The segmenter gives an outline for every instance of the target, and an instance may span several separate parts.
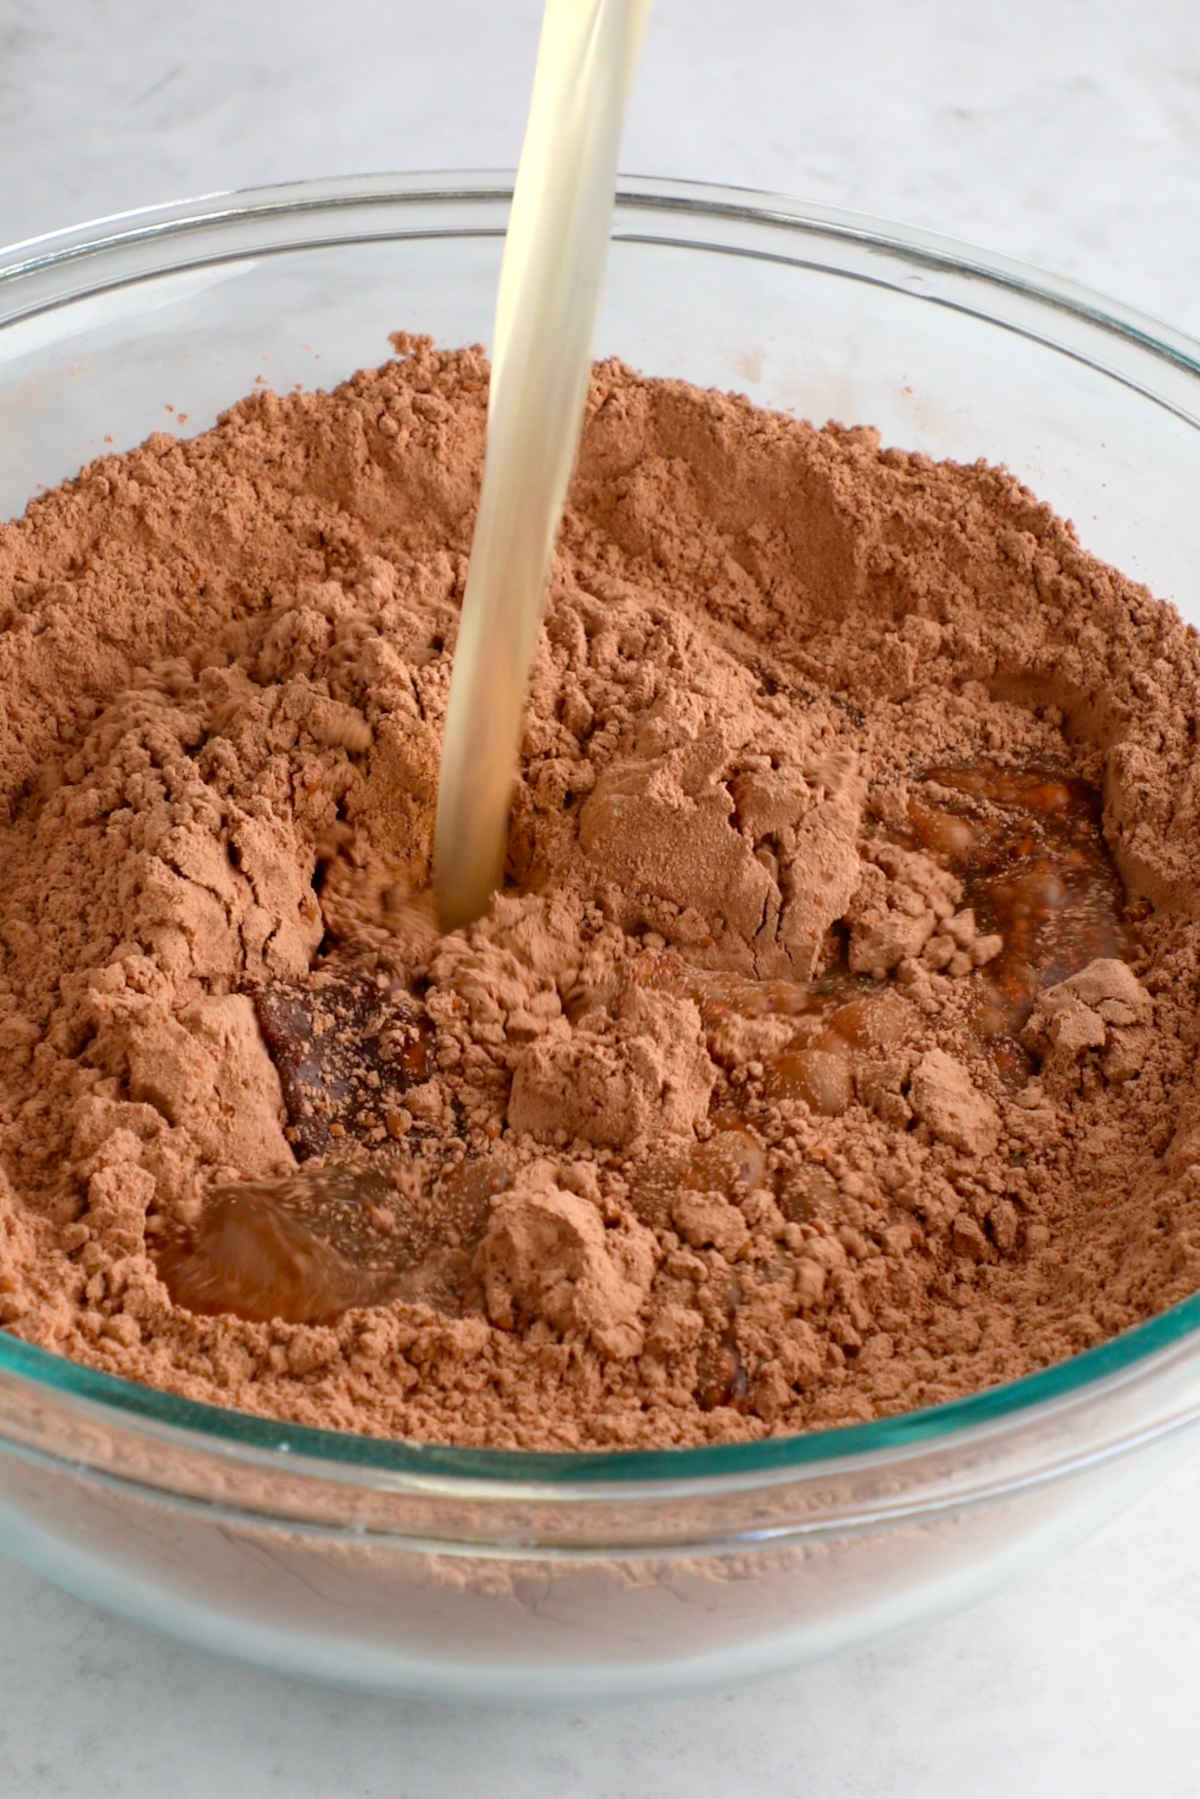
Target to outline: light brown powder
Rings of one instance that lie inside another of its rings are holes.
[[[99,460],[0,534],[0,1321],[25,1338],[131,1378],[255,1412],[420,1440],[548,1447],[703,1442],[848,1422],[961,1394],[1069,1354],[1165,1306],[1200,1284],[1200,1106],[1195,1073],[1200,786],[1194,760],[1200,646],[1175,613],[1080,550],[1073,533],[1004,472],[881,450],[872,432],[811,428],[730,398],[600,365],[541,640],[515,800],[507,891],[472,931],[438,939],[427,902],[438,749],[481,459],[487,372],[482,356],[399,338],[400,359],[329,394],[252,395],[202,437]]]

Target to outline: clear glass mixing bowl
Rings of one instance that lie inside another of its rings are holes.
[[[314,1431],[193,1404],[91,1372],[0,1333],[0,1546],[73,1592],[195,1642],[279,1668],[377,1688],[524,1701],[658,1689],[744,1673],[819,1653],[980,1591],[1029,1558],[1076,1538],[1150,1481],[1200,1417],[1200,1296],[1120,1338],[1031,1378],[946,1406],[845,1430],[717,1449],[579,1456],[447,1451]],[[646,371],[730,388],[809,417],[878,424],[885,440],[946,457],[1002,460],[1076,524],[1085,543],[1200,619],[1200,346],[1079,289],[941,240],[755,193],[623,180],[598,347]],[[0,252],[0,517],[19,512],[38,483],[53,485],[111,444],[124,449],[163,427],[199,430],[254,383],[324,385],[386,357],[390,330],[429,331],[447,344],[487,340],[510,189],[508,177],[455,174],[362,178],[219,196],[123,216]]]

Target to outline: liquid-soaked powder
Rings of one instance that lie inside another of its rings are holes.
[[[726,397],[600,365],[542,634],[515,800],[506,890],[475,928],[439,938],[428,897],[438,750],[481,458],[487,371],[482,356],[401,338],[398,360],[329,394],[253,395],[204,436],[97,461],[0,534],[0,1323],[29,1340],[144,1383],[284,1418],[444,1442],[550,1447],[701,1442],[838,1425],[967,1393],[1090,1346],[1200,1287],[1200,1099],[1197,1082],[1200,644],[1173,611],[1080,550],[1073,532],[1004,472],[882,450],[870,431],[811,428]]]

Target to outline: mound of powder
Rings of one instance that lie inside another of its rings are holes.
[[[488,369],[482,355],[399,336],[397,359],[326,394],[253,394],[204,435],[98,460],[0,534],[0,1324],[28,1340],[135,1380],[267,1415],[416,1440],[545,1448],[696,1443],[839,1425],[960,1395],[1070,1355],[1200,1287],[1200,916],[1200,776],[1194,756],[1200,644],[1174,611],[1083,552],[1072,530],[1003,471],[884,450],[870,431],[805,425],[726,396],[599,365],[533,676],[504,891],[470,931],[438,937],[428,899],[438,752],[481,463]]]

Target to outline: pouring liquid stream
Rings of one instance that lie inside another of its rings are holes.
[[[531,666],[553,549],[581,434],[595,323],[607,257],[620,135],[650,0],[546,0],[530,109],[507,233],[497,302],[484,474],[453,671],[439,785],[433,886],[441,929],[461,928],[483,914],[502,877],[510,806]],[[389,1183],[365,1170],[309,1168],[302,1165],[290,1176],[216,1189],[191,1239],[164,1246],[159,1267],[176,1301],[198,1312],[307,1323],[337,1316],[350,1306],[384,1302],[404,1291],[401,1270],[379,1264],[359,1226],[364,1208],[386,1195]],[[260,1021],[267,1035],[293,1032],[291,1073],[305,1107],[318,1117],[342,1095],[338,1071],[315,1055],[302,995],[260,995]],[[340,999],[352,1013],[362,996],[349,990]],[[420,1061],[421,1044],[415,1035],[408,1047]]]
[[[497,303],[484,474],[455,656],[441,761],[434,859],[434,894],[441,929],[459,929],[482,915],[501,880],[526,693],[553,548],[578,447],[590,372],[593,335],[607,257],[621,129],[650,0],[547,0],[526,131],[505,245]]]

